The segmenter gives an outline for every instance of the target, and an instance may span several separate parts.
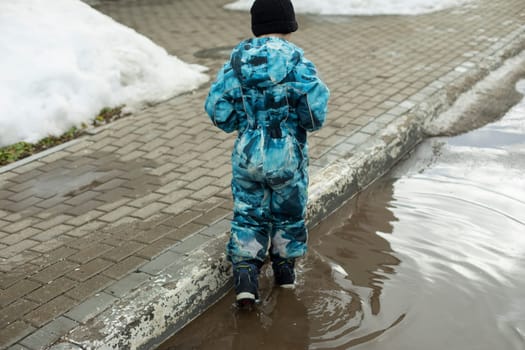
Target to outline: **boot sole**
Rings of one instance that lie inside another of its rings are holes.
[[[256,299],[254,294],[249,292],[242,292],[236,295],[236,299],[238,302],[245,301],[250,301],[255,302],[255,298]]]
[[[246,309],[250,310],[256,302],[256,300],[254,294],[247,292],[243,292],[236,295],[236,304],[239,309]]]

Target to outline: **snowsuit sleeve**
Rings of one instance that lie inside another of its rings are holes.
[[[309,131],[314,131],[320,129],[323,125],[325,121],[327,110],[327,105],[330,93],[328,88],[320,79],[317,75],[316,69],[313,63],[304,58],[301,63],[299,63],[296,69],[296,82],[292,84],[294,86],[295,110],[298,116],[300,126]]]
[[[242,96],[239,82],[235,76],[230,64],[227,62],[219,72],[215,80],[212,84],[205,103],[205,110],[214,124],[216,126],[228,133],[241,129],[246,123],[246,119],[242,102]]]

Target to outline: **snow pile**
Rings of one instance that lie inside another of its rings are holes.
[[[0,1],[0,121],[0,147],[21,141],[35,142],[49,135],[57,136],[72,127],[91,120],[103,107],[114,107],[124,104],[133,109],[150,102],[157,102],[197,87],[209,79],[203,72],[205,67],[186,64],[176,57],[168,55],[166,51],[135,31],[118,23],[78,0],[18,0],[14,1]]]
[[[414,15],[427,13],[461,5],[469,0],[292,0],[296,13],[303,13],[327,15]],[[254,0],[239,0],[225,6],[225,8],[233,10],[249,10]]]

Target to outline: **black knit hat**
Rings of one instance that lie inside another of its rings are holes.
[[[285,34],[294,32],[298,29],[298,25],[296,21],[294,9],[290,0],[255,0],[251,8],[252,33],[256,36],[260,36],[266,34],[278,33]]]

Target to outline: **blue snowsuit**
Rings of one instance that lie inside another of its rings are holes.
[[[274,37],[246,39],[233,49],[230,60],[223,66],[211,87],[205,105],[206,111],[215,125],[227,132],[238,131],[232,155],[232,191],[234,202],[234,216],[232,222],[230,239],[227,248],[228,257],[234,263],[253,259],[263,262],[268,252],[272,257],[293,258],[304,255],[306,251],[307,233],[305,222],[308,180],[308,155],[307,132],[319,129],[325,121],[329,91],[325,84],[318,78],[314,64],[305,58],[301,49],[286,40]]]

